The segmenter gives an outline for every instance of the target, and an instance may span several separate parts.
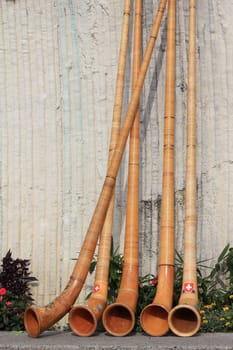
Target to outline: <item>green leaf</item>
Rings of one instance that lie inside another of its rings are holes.
[[[229,244],[227,244],[222,251],[219,256],[217,262],[218,260],[218,264],[219,263],[224,259],[229,248]]]

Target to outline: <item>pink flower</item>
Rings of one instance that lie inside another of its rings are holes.
[[[0,296],[4,296],[7,292],[8,291],[4,288],[0,288]]]
[[[152,280],[151,283],[152,285],[156,285],[158,282],[158,280],[156,279]]]
[[[11,301],[7,301],[5,304],[8,306],[11,306],[12,304],[12,302]]]

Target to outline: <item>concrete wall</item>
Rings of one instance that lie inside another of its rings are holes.
[[[111,0],[0,0],[0,147],[0,253],[2,257],[10,247],[14,257],[30,258],[33,273],[39,280],[39,285],[33,291],[37,303],[47,303],[64,288],[79,252],[102,186],[106,170],[122,19],[123,1]],[[232,244],[233,208],[233,119],[232,115],[233,99],[232,91],[233,83],[232,0],[219,0],[201,1],[197,0],[198,24],[197,40],[198,82],[197,121],[198,259],[215,257],[228,242]],[[159,212],[161,203],[164,93],[166,46],[166,19],[165,15],[149,69],[141,98],[140,247],[140,274],[156,272],[159,232]],[[175,157],[176,169],[175,192],[176,247],[181,253],[182,243],[185,183],[185,162],[187,87],[188,1],[177,0],[176,87],[176,140]],[[123,249],[127,176],[127,150],[119,174],[116,189],[116,207],[113,233],[115,245]],[[143,55],[159,0],[145,0],[143,8]],[[130,80],[131,62],[128,58],[124,103],[124,113],[130,97]],[[79,300],[92,286],[89,278]],[[132,47],[132,22],[130,33],[129,58]]]

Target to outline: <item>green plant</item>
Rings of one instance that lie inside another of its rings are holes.
[[[202,305],[201,309],[200,310],[201,320],[202,324],[201,329],[202,332],[224,332],[233,331],[233,294],[229,295],[229,300],[225,305],[221,306],[218,304],[214,303]]]
[[[31,272],[29,270],[30,261],[25,259],[13,259],[10,249],[2,260],[0,275],[0,330],[24,330],[23,315],[24,311],[26,307],[33,303],[33,299],[30,290],[30,284],[35,281],[37,281],[36,277],[31,276]]]
[[[217,261],[208,275],[199,281],[200,301],[200,312],[202,321],[201,332],[225,332],[233,330],[233,249],[227,244],[222,251],[217,259]]]
[[[16,331],[23,330],[24,328],[23,314],[25,309],[27,306],[24,296],[20,296],[16,295],[2,287],[1,289],[0,287],[0,330],[12,331],[12,330]]]

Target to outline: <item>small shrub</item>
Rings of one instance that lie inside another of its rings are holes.
[[[33,300],[32,295],[30,291],[30,286],[32,282],[37,281],[35,277],[31,276],[31,272],[29,270],[30,261],[23,259],[13,259],[10,249],[2,260],[1,268],[0,273],[0,330],[8,330],[6,331],[16,330],[14,331],[24,330],[23,314],[26,307],[32,304]]]
[[[233,249],[228,244],[224,248],[217,259],[217,261],[207,276],[202,278],[200,276],[198,281],[199,287],[200,313],[202,322],[201,329],[202,332],[227,332],[233,330]]]

